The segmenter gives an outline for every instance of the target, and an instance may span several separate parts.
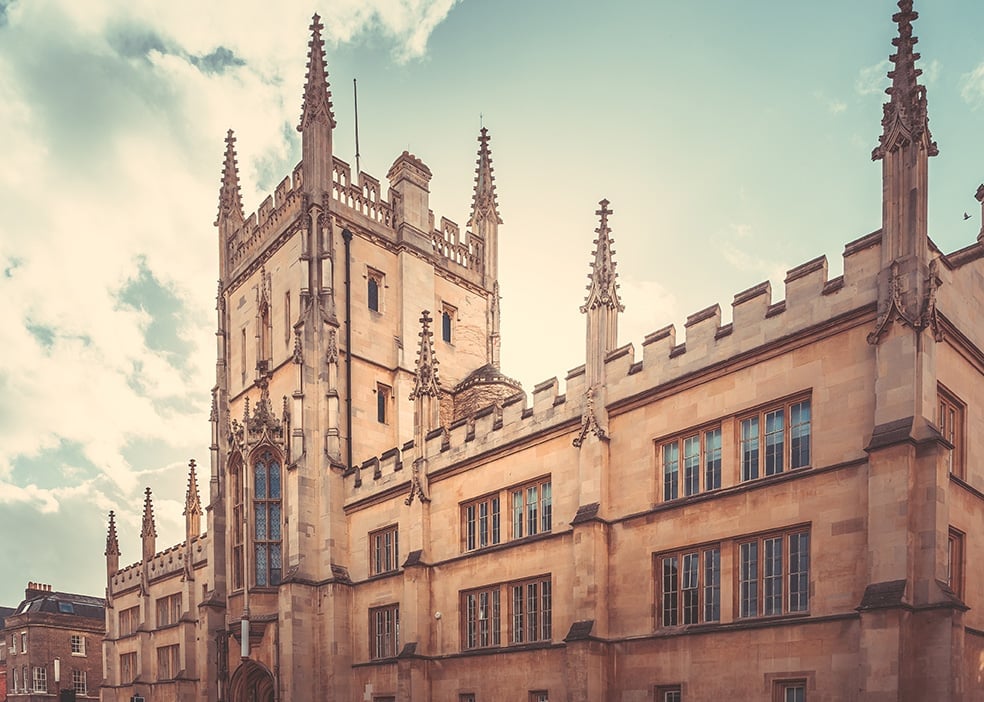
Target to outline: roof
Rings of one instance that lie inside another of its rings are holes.
[[[4,620],[9,616],[15,613],[15,608],[7,607],[0,607],[0,629],[4,628]]]
[[[460,382],[454,389],[453,393],[458,393],[467,388],[475,385],[494,384],[503,384],[514,388],[518,391],[522,390],[521,384],[517,381],[506,376],[491,364],[486,364],[473,371]]]
[[[102,620],[105,616],[105,599],[86,595],[62,592],[48,592],[41,595],[23,600],[12,614],[26,614],[37,613],[60,614]]]

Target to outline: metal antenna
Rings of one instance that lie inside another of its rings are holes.
[[[358,127],[358,112],[357,89],[357,79],[353,78],[354,105],[355,119],[355,154],[356,178],[358,179],[360,172],[359,132]]]

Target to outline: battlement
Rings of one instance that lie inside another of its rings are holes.
[[[684,325],[686,338],[679,342],[675,325],[668,325],[645,336],[641,360],[636,360],[635,347],[631,342],[609,352],[606,358],[607,401],[610,405],[650,389],[696,373],[841,316],[876,304],[881,240],[880,230],[846,245],[843,256],[843,275],[828,279],[828,260],[821,256],[788,271],[784,281],[785,299],[773,301],[771,285],[767,280],[736,294],[732,302],[732,322],[722,325],[720,304],[715,304],[689,315]],[[359,501],[411,480],[410,472],[403,469],[425,454],[428,460],[427,471],[429,475],[504,445],[548,431],[575,431],[580,425],[583,397],[587,390],[585,368],[582,364],[566,373],[564,393],[556,376],[533,387],[531,401],[522,391],[506,399],[500,407],[489,407],[470,417],[457,420],[446,429],[438,427],[426,436],[423,454],[411,442],[364,461],[355,472],[355,479],[347,481],[347,503]]]
[[[155,554],[153,558],[147,563],[147,580],[151,581],[181,572],[184,568],[184,564],[187,542],[184,541]],[[111,595],[125,591],[140,584],[144,562],[139,561],[117,571],[110,578],[109,587]],[[192,566],[196,567],[204,563],[207,558],[208,535],[204,534],[192,540]]]
[[[285,230],[287,226],[295,220],[300,213],[301,195],[301,188],[303,181],[302,168],[299,163],[293,171],[291,176],[285,177],[276,188],[274,196],[267,196],[256,211],[246,217],[242,226],[233,232],[226,243],[227,253],[231,271],[235,272],[248,262],[274,238]]]

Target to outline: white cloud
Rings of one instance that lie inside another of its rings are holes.
[[[980,108],[984,103],[984,62],[976,67],[973,71],[963,75],[961,79],[961,95],[964,100],[975,109]]]
[[[889,85],[887,74],[891,67],[891,63],[887,58],[874,65],[860,69],[855,81],[855,88],[856,92],[862,95],[877,94],[882,94]]]

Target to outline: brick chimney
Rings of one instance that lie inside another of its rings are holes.
[[[41,596],[50,593],[52,589],[51,585],[33,582],[29,582],[25,591],[25,599],[30,600]]]

